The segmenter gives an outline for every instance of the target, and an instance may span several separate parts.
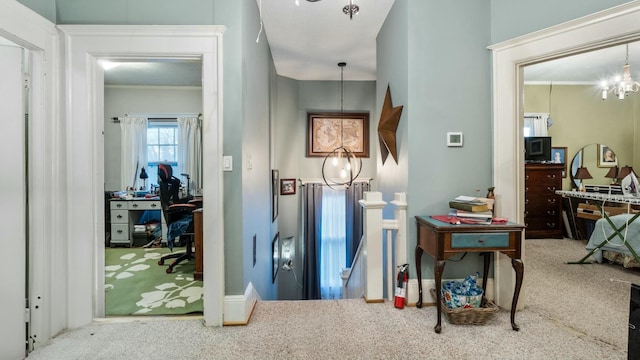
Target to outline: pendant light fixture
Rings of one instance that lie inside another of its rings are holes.
[[[333,189],[340,190],[345,190],[349,188],[359,175],[362,167],[362,160],[356,156],[349,148],[344,146],[343,141],[343,125],[344,119],[340,119],[340,146],[334,149],[326,155],[322,165],[322,176],[326,185]],[[341,107],[340,114],[344,115],[344,68],[347,62],[341,62],[337,64],[341,70]]]
[[[601,94],[602,100],[606,100],[608,92],[613,92],[619,100],[623,100],[630,92],[638,92],[640,89],[640,84],[636,81],[632,80],[631,75],[629,61],[629,44],[626,44],[626,57],[625,64],[623,68],[623,73],[622,77],[617,76],[612,84],[608,84],[605,80],[602,84],[601,90]]]

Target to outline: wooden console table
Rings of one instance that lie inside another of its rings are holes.
[[[523,277],[524,266],[521,257],[521,245],[524,226],[516,223],[509,222],[502,224],[483,225],[451,224],[439,221],[427,216],[416,216],[417,228],[417,244],[415,252],[416,270],[418,280],[419,298],[416,304],[418,308],[422,308],[422,291],[421,258],[424,250],[434,258],[435,263],[434,270],[436,291],[437,323],[434,328],[436,333],[441,333],[441,286],[442,276],[446,260],[456,254],[468,252],[482,253],[484,257],[483,282],[482,287],[486,292],[486,281],[492,252],[498,251],[510,257],[516,274],[515,290],[511,307],[511,323],[512,329],[518,331],[519,327],[515,322],[515,314]]]

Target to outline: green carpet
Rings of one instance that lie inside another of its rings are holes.
[[[159,257],[170,252],[168,248],[105,248],[105,314],[109,316],[130,315],[178,315],[203,312],[203,286],[202,281],[193,280],[194,261],[183,262],[174,268],[172,274],[167,274],[165,270],[172,260],[165,261],[165,265],[161,266],[157,264]]]

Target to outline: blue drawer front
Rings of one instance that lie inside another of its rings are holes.
[[[509,233],[453,233],[451,236],[451,248],[480,248],[484,247],[489,248],[499,248],[503,247],[505,248],[509,247]]]

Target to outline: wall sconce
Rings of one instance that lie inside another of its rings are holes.
[[[281,254],[282,264],[282,269],[288,271],[293,270],[293,263],[295,255],[295,248],[294,237],[292,236],[283,239],[282,242]]]

